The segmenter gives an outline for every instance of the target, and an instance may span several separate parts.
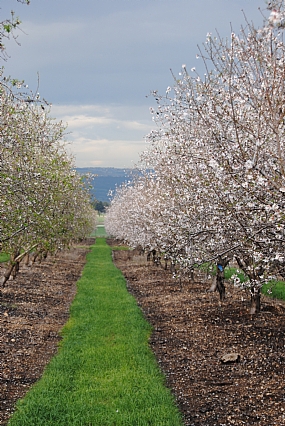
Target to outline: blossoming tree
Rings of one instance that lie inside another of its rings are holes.
[[[152,112],[159,129],[147,136],[151,147],[141,155],[141,168],[153,170],[152,184],[155,188],[156,208],[154,226],[156,238],[166,232],[169,240],[162,245],[164,252],[174,253],[182,268],[189,267],[197,262],[217,260],[218,269],[217,282],[222,300],[224,298],[223,269],[233,257],[249,279],[245,285],[250,289],[252,314],[260,309],[260,287],[275,274],[284,275],[284,224],[285,163],[284,152],[285,86],[285,47],[283,41],[284,1],[274,1],[267,4],[270,15],[259,29],[249,22],[237,34],[232,31],[229,39],[223,40],[217,35],[208,34],[206,41],[198,56],[205,64],[205,75],[199,76],[194,67],[189,74],[185,66],[172,87],[167,88],[166,97],[153,93],[159,106]],[[175,214],[170,218],[171,205],[175,205]],[[150,204],[150,200],[145,200],[146,206]]]
[[[73,160],[66,153],[63,138],[64,126],[59,122],[52,120],[46,107],[25,102],[25,98],[15,97],[12,90],[2,85],[0,89],[0,202],[0,249],[11,255],[11,264],[2,279],[2,285],[8,279],[12,271],[16,272],[20,260],[28,253],[52,253],[60,248],[69,246],[72,240],[89,235],[94,226],[95,212],[89,201],[89,195],[83,181],[74,170]]]

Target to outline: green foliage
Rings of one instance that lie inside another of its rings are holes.
[[[8,33],[10,33],[12,29],[12,25],[10,24],[4,24],[3,26],[4,30]]]
[[[10,260],[10,256],[6,253],[0,253],[0,263],[8,262]]]
[[[9,422],[9,426],[43,426],[93,425],[107,426],[111,425],[122,426],[130,425],[175,426],[182,425],[181,416],[173,401],[171,393],[165,386],[165,380],[157,365],[153,354],[148,345],[151,328],[144,318],[134,299],[126,290],[126,282],[120,271],[112,264],[111,250],[103,238],[99,238],[87,258],[87,263],[78,284],[78,292],[71,307],[70,318],[62,332],[63,337],[58,354],[47,367],[43,377],[17,405],[16,411]]]
[[[99,215],[101,213],[105,213],[106,211],[106,207],[107,207],[111,204],[107,202],[97,201],[99,200],[93,200],[92,203],[93,206],[96,211],[98,211]]]
[[[0,21],[0,49],[2,58],[6,59],[9,56],[5,53],[6,48],[3,42],[3,39],[7,39],[14,38],[16,41],[16,36],[14,33],[18,28],[21,24],[21,22],[19,18],[14,16],[15,15],[14,11],[11,11],[11,16],[7,19]],[[18,0],[18,2],[29,5],[30,4],[30,0]]]
[[[95,218],[96,214],[90,203],[90,196],[87,186],[76,172],[72,158],[67,152],[63,138],[65,127],[61,122],[56,122],[49,116],[50,110],[48,103],[44,100],[41,101],[38,93],[26,93],[27,86],[23,86],[23,81],[3,76],[4,66],[0,70],[0,110],[1,122],[0,135],[1,139],[0,150],[1,165],[0,176],[0,197],[1,201],[0,212],[1,219],[0,246],[1,251],[10,255],[11,265],[15,265],[22,260],[24,254],[34,251],[37,255],[55,251],[61,248],[69,247],[72,242],[90,235],[91,231],[95,228]],[[6,53],[3,39],[16,38],[15,31],[21,23],[12,10],[10,18],[0,22],[0,57],[5,58]],[[0,279],[2,286],[7,281],[12,270],[10,267]],[[24,4],[29,4],[30,0],[17,0]]]

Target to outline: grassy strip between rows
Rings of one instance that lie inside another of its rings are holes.
[[[96,238],[97,237],[105,237],[107,236],[104,225],[97,225],[95,233]]]
[[[181,416],[174,402],[171,392],[165,385],[165,380],[148,345],[151,327],[145,320],[133,297],[127,292],[125,280],[120,271],[112,264],[111,249],[106,243],[105,239],[100,238],[87,256],[87,261],[82,276],[78,282],[78,291],[71,307],[70,318],[62,331],[63,338],[57,355],[51,360],[39,382],[34,385],[23,400],[18,401],[15,413],[10,420],[9,426],[88,425],[96,426],[125,425],[177,426],[182,424]]]
[[[91,237],[107,237],[107,236],[104,225],[104,216],[102,215],[97,217],[97,224],[96,229],[92,232]]]

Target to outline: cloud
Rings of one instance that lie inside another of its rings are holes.
[[[222,36],[230,34],[230,21],[236,29],[244,20],[240,9],[244,8],[250,19],[254,13],[258,18],[257,6],[261,0],[202,0],[198,1],[180,0],[153,0],[123,0],[96,2],[85,0],[78,2],[47,0],[37,0],[28,7],[21,7],[20,14],[25,11],[22,28],[28,35],[20,34],[21,47],[13,43],[10,50],[11,58],[7,64],[8,73],[18,78],[24,78],[29,85],[36,85],[38,71],[40,75],[40,91],[44,97],[53,102],[108,103],[106,102],[135,103],[142,102],[144,96],[154,89],[164,91],[172,81],[170,67],[176,75],[185,62],[189,67],[196,66],[197,44],[202,44],[208,31],[213,31],[217,28]]]
[[[73,115],[64,115],[60,118],[63,122],[68,124],[68,128],[71,132],[84,128],[94,129],[96,126],[97,130],[100,126],[107,127],[116,127],[117,129],[122,128],[132,130],[136,130],[144,132],[148,130],[149,126],[134,120],[121,120],[113,118],[109,118],[104,116],[100,116],[84,115],[77,112]]]
[[[216,27],[222,37],[230,34],[230,21],[236,31],[244,21],[242,8],[250,21],[263,21],[258,9],[262,0],[106,0],[102,1],[84,0],[73,2],[69,0],[33,0],[27,8],[14,0],[13,6],[23,22],[22,29],[27,35],[19,33],[20,46],[13,42],[6,44],[11,57],[5,65],[6,73],[23,80],[37,92],[37,71],[40,77],[39,93],[53,104],[51,115],[68,124],[66,138],[70,143],[69,148],[76,157],[76,163],[81,166],[94,165],[128,167],[138,159],[138,153],[144,149],[144,137],[154,126],[149,113],[149,106],[155,106],[152,98],[146,98],[152,89],[164,94],[167,87],[173,84],[170,67],[176,76],[185,62],[188,68],[202,66],[202,61],[196,61],[197,44],[202,45],[207,32],[215,32]],[[11,0],[1,0],[1,11],[5,18],[11,7]]]
[[[123,140],[93,139],[79,137],[73,140],[72,144],[68,146],[68,149],[71,154],[75,156],[76,160],[75,162],[77,167],[85,167],[102,166],[107,167],[130,168],[134,166],[138,162],[140,153],[145,149],[145,145],[143,141],[137,141],[133,140],[129,141]]]
[[[59,106],[53,106],[51,110],[53,116],[62,121],[68,125],[65,138],[68,143],[68,150],[75,158],[76,165],[80,167],[97,165],[115,167],[132,167],[138,161],[140,152],[144,150],[146,146],[144,136],[152,130],[153,125],[149,113],[142,114],[142,107],[132,108],[121,105],[104,107],[99,105],[63,105]],[[144,115],[149,118],[143,120]]]

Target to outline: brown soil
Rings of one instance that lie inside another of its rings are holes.
[[[284,338],[285,320],[284,304],[263,297],[261,313],[253,318],[249,313],[248,295],[227,285],[227,299],[223,306],[219,304],[217,293],[208,293],[210,283],[202,276],[196,276],[194,281],[180,284],[172,279],[171,274],[132,252],[116,251],[114,255],[115,264],[121,269],[126,278],[129,291],[134,295],[146,318],[154,326],[150,344],[167,379],[167,384],[172,390],[187,425],[213,426],[236,425],[280,426],[285,425],[285,342]],[[60,338],[59,331],[68,318],[70,304],[75,294],[77,281],[82,271],[88,246],[75,248],[27,269],[22,269],[16,279],[7,283],[0,296],[0,424],[5,425],[17,401],[41,375],[46,364],[56,352]],[[221,357],[229,353],[238,354],[238,361],[222,364]]]
[[[31,385],[40,378],[47,363],[56,352],[60,338],[59,332],[68,319],[70,305],[76,293],[76,283],[80,275],[86,260],[86,254],[94,240],[90,239],[66,252],[61,252],[57,256],[48,258],[40,264],[35,264],[31,267],[22,267],[19,273],[15,279],[6,283],[6,287],[0,290],[0,425],[6,425],[18,399],[23,397]],[[5,265],[0,266],[0,277]]]
[[[129,291],[134,295],[146,318],[153,326],[153,332],[150,343],[161,368],[166,376],[168,385],[172,390],[180,409],[183,413],[186,426],[213,426],[234,425],[285,426],[285,307],[283,303],[274,301],[263,295],[261,312],[253,318],[249,313],[249,299],[247,293],[227,284],[227,299],[221,306],[217,293],[209,293],[210,283],[204,275],[196,276],[194,281],[180,283],[174,280],[169,272],[137,255],[133,257],[130,252],[114,251],[114,261],[126,278]],[[238,357],[236,362],[222,363],[222,356],[231,353]]]

